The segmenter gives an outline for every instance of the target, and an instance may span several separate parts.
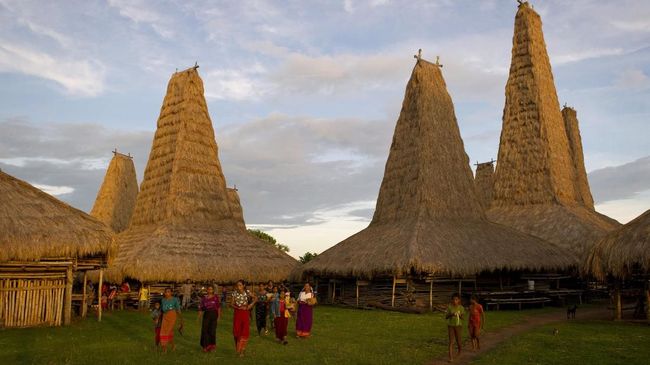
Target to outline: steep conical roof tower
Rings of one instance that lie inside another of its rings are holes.
[[[584,160],[583,150],[576,110],[570,107],[564,106],[561,112],[564,122],[569,144],[570,151],[575,172],[575,187],[577,194],[577,201],[589,209],[594,209],[594,204],[588,181]]]
[[[490,220],[516,228],[562,246],[579,255],[584,255],[586,249],[606,233],[616,227],[618,223],[595,212],[579,182],[580,173],[576,171],[569,136],[574,132],[567,132],[558,101],[549,59],[547,53],[542,31],[541,17],[526,2],[520,5],[516,15],[510,72],[506,88],[506,98],[495,180],[494,197],[488,215]],[[582,151],[574,150],[582,157]]]
[[[135,168],[132,157],[114,151],[114,155],[108,167],[104,180],[98,193],[90,215],[105,223],[108,226],[116,233],[122,232],[128,227],[133,211],[138,193],[138,187]]]
[[[239,196],[237,188],[228,188],[227,191],[228,195],[228,199],[231,211],[236,222],[239,228],[246,229],[243,214],[243,209],[241,205]]]
[[[203,83],[195,67],[174,74],[168,84],[167,93],[163,102],[151,151],[129,229],[117,236],[118,254],[114,261],[114,268],[107,273],[110,280],[119,280],[124,275],[143,281],[216,280],[222,282],[232,282],[242,278],[252,280],[284,279],[297,262],[285,253],[251,236],[246,230],[239,212],[232,204],[218,157],[217,144],[204,96]]]
[[[300,268],[300,272],[321,275],[347,275],[371,277],[377,275],[400,275],[413,272],[444,273],[455,275],[475,274],[484,270],[558,268],[567,266],[574,262],[570,254],[551,244],[509,228],[488,222],[475,194],[472,174],[459,131],[451,98],[446,89],[440,66],[418,58],[407,86],[401,112],[396,127],[373,219],[368,227],[324,252]]]
[[[477,163],[476,173],[474,179],[474,185],[478,201],[484,209],[488,210],[492,202],[494,187],[494,161],[488,161],[490,162]]]

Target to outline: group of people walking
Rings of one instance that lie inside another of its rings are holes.
[[[247,344],[250,337],[251,314],[254,309],[257,332],[260,336],[268,334],[267,319],[275,333],[275,338],[278,343],[287,345],[288,325],[290,318],[296,315],[296,335],[300,338],[310,337],[313,320],[313,307],[317,302],[310,283],[306,283],[295,301],[291,296],[289,290],[283,285],[275,286],[271,280],[267,285],[261,283],[257,290],[249,291],[244,280],[238,280],[228,300],[229,307],[233,309],[233,335],[236,351],[239,356],[244,356]],[[162,351],[166,352],[168,347],[175,348],[174,341],[174,331],[175,327],[182,335],[184,326],[180,300],[174,296],[171,288],[166,288],[162,300],[155,303],[150,315],[154,323],[156,345],[161,347]],[[199,306],[198,317],[201,322],[201,333],[200,344],[204,352],[210,352],[216,350],[216,332],[218,320],[221,316],[223,299],[215,291],[214,287],[208,286],[206,295],[201,298]]]

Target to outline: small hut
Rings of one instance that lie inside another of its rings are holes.
[[[132,157],[129,155],[122,154],[114,150],[114,155],[108,167],[104,180],[98,193],[90,215],[101,221],[111,228],[115,233],[119,233],[123,231],[127,228],[131,218],[138,192],[138,187],[135,168]]]
[[[79,271],[84,272],[102,267],[113,240],[111,230],[93,217],[62,202],[25,182],[0,171],[0,327],[27,327],[44,325],[57,326],[70,323],[72,314],[73,286],[73,275]],[[87,307],[84,276],[83,294],[80,298],[83,316]]]
[[[633,292],[643,291],[645,298],[647,319],[650,320],[650,209],[643,214],[604,237],[593,247],[586,261],[586,270],[600,280],[613,282],[613,289],[615,301],[615,318],[622,319],[622,307],[621,297],[622,289],[626,287]]]
[[[586,176],[577,121],[571,119],[572,113],[566,111],[567,118],[566,123],[561,113],[542,30],[541,17],[526,3],[522,3],[516,14],[510,72],[506,87],[506,98],[498,157],[495,175],[493,200],[487,214],[491,221],[509,226],[552,242],[570,251],[582,259],[592,245],[621,224],[595,211]],[[569,131],[565,126],[568,122]]]
[[[477,163],[476,171],[474,179],[474,185],[477,197],[481,205],[485,210],[489,209],[492,200],[494,187],[494,160],[482,163]]]
[[[440,66],[419,58],[407,85],[401,112],[397,122],[373,218],[368,227],[325,251],[309,262],[296,270],[296,277],[306,277],[327,285],[327,300],[355,305],[370,304],[380,306],[430,306],[447,302],[451,293],[461,290],[464,282],[470,291],[478,290],[482,284],[477,279],[480,273],[563,269],[575,263],[570,254],[552,244],[504,226],[489,222],[476,197],[469,161],[464,149],[451,98],[446,89]]]
[[[203,83],[195,67],[173,74],[167,88],[148,161],[129,227],[117,236],[117,254],[107,277],[116,283],[126,277],[148,283],[176,283],[191,280],[197,282],[215,281],[227,283],[242,279],[258,281],[271,279],[278,280],[287,278],[297,261],[285,253],[250,235],[245,228],[242,211],[236,191],[228,191],[219,160],[217,143],[204,96]]]

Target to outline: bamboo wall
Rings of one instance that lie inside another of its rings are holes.
[[[39,274],[27,273],[23,274],[13,273],[0,273],[0,327],[27,327],[44,325],[51,326],[58,326],[62,325],[64,302],[64,293],[66,286],[66,280],[65,273]]]

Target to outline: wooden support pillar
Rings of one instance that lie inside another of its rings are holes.
[[[645,295],[646,293],[646,311],[647,321],[650,325],[650,281],[648,281],[646,285],[647,285]]]
[[[615,320],[621,320],[622,318],[622,309],[621,296],[621,292],[620,283],[616,283],[615,295],[615,299],[614,297],[615,303]]]
[[[103,276],[103,268],[100,268],[99,275],[98,292],[97,290],[98,296],[97,294],[98,300],[98,321],[101,322],[102,316],[102,301],[101,297],[102,297]]]
[[[462,287],[462,280],[459,280],[458,287],[458,295],[462,297],[461,295]]]
[[[71,323],[72,311],[72,289],[73,285],[72,266],[68,266],[66,270],[66,285],[64,295],[64,311],[63,315],[64,321],[64,325],[68,325]]]
[[[332,299],[332,303],[336,302],[335,301],[336,293],[336,281],[333,282]]]
[[[358,308],[359,304],[359,283],[357,279],[356,286],[356,305]]]
[[[83,280],[82,298],[81,309],[81,318],[85,318],[87,314],[87,288],[86,290],[87,282],[87,271],[84,271]]]
[[[503,290],[503,284],[502,275],[500,271],[499,274],[499,280],[500,290]]]
[[[396,279],[394,275],[393,280],[392,289],[392,293],[391,306],[394,307],[395,305],[395,297],[396,283]]]
[[[429,301],[430,303],[430,311],[433,311],[433,295],[432,291],[433,287],[433,278],[430,283]]]

